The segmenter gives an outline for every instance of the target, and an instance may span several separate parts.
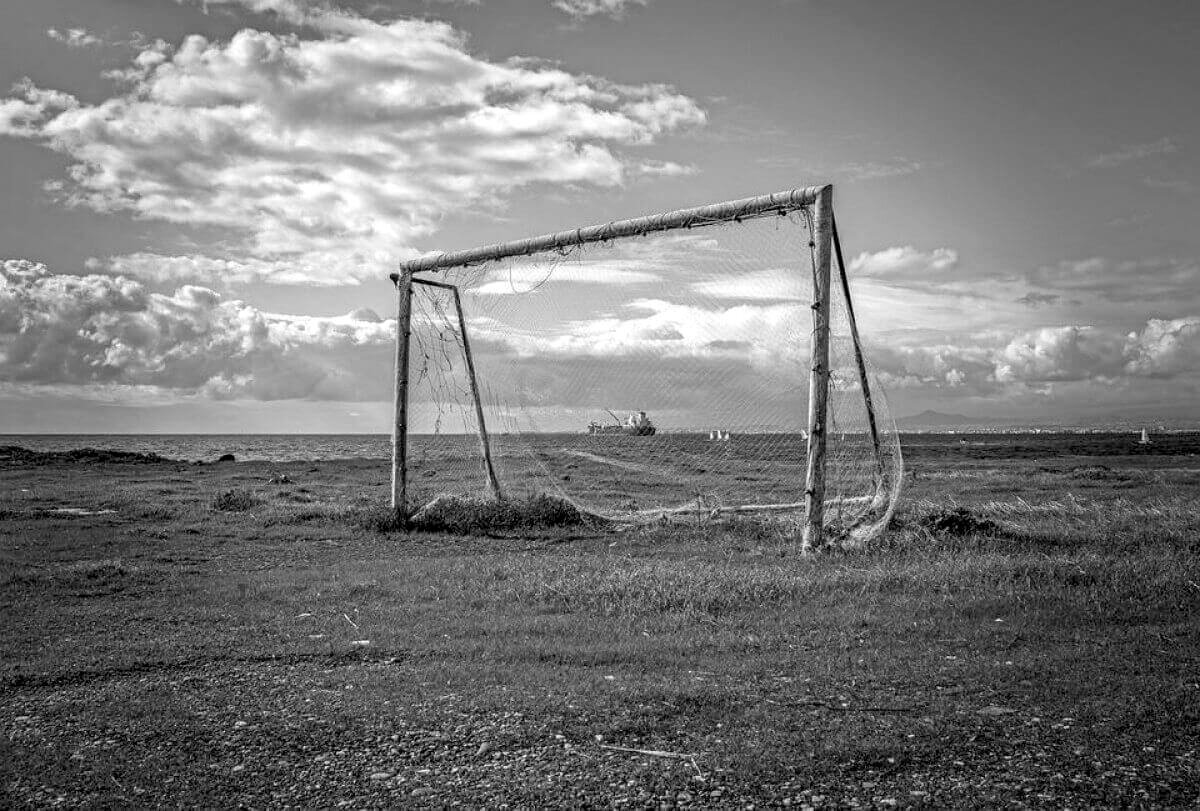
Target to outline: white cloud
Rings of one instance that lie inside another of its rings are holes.
[[[1063,326],[1037,330],[1015,337],[993,356],[995,380],[1000,383],[1017,382],[1028,384],[1110,378],[1120,375],[1124,368],[1127,350],[1123,336],[1090,326]]]
[[[494,62],[472,56],[461,33],[444,23],[406,18],[380,23],[319,4],[287,0],[237,0],[241,6],[303,22],[305,34],[280,34],[244,29],[225,42],[190,35],[175,48],[163,42],[141,43],[132,65],[118,73],[125,91],[93,105],[25,81],[0,104],[0,133],[36,141],[71,158],[70,181],[62,192],[68,202],[104,212],[127,211],[140,218],[228,230],[232,242],[226,258],[271,280],[343,282],[385,274],[397,260],[415,255],[414,242],[432,233],[447,213],[473,206],[492,206],[520,188],[541,184],[619,185],[632,174],[684,172],[684,166],[640,160],[628,153],[673,131],[702,124],[706,116],[693,100],[662,84],[624,85],[523,59]]]
[[[1168,320],[1150,319],[1141,330],[1123,334],[1116,329],[1084,325],[1053,326],[1009,334],[994,332],[959,336],[952,342],[898,341],[871,348],[871,358],[892,386],[963,386],[980,393],[1002,390],[1040,389],[1055,383],[1088,382],[1108,385],[1116,381],[1200,375],[1200,316]]]
[[[1111,168],[1125,163],[1159,155],[1169,154],[1177,152],[1179,148],[1175,140],[1169,137],[1165,137],[1153,142],[1124,145],[1110,152],[1097,155],[1088,161],[1087,166],[1091,168]]]
[[[552,0],[553,6],[577,19],[581,19],[599,15],[604,15],[617,19],[621,18],[629,7],[636,5],[645,6],[649,0]]]
[[[923,277],[944,273],[957,267],[959,259],[957,251],[949,248],[937,248],[928,252],[921,251],[910,245],[889,248],[873,253],[863,252],[849,262],[849,270],[856,275],[863,276],[894,277],[900,276]]]
[[[54,28],[46,30],[46,35],[51,39],[62,43],[72,48],[81,48],[101,45],[104,41],[82,28],[72,28],[64,32]]]
[[[620,313],[590,319],[569,321],[552,330],[525,328],[489,319],[479,319],[472,322],[471,329],[492,343],[504,345],[521,357],[545,355],[609,359],[634,356],[657,358],[718,358],[740,359],[761,366],[783,365],[799,362],[798,343],[807,340],[807,331],[800,319],[804,309],[795,303],[765,305],[740,303],[729,307],[703,307],[657,299],[634,299],[626,304]]]
[[[700,170],[695,166],[669,161],[643,161],[638,163],[636,169],[637,173],[648,176],[667,177],[677,177],[694,175]]]
[[[746,273],[732,273],[725,277],[695,282],[689,286],[697,294],[716,298],[775,301],[790,301],[799,300],[809,293],[810,283],[797,268],[767,268]]]
[[[1140,333],[1133,333],[1129,336],[1127,352],[1130,356],[1126,369],[1133,374],[1155,377],[1170,377],[1178,374],[1200,372],[1200,316],[1167,320],[1151,319]]]
[[[291,260],[269,261],[252,258],[238,260],[197,255],[164,255],[146,252],[110,257],[107,261],[91,257],[87,262],[88,269],[133,277],[152,285],[171,288],[184,284],[192,284],[220,288],[241,284],[268,282],[281,284],[334,285],[341,283],[341,279],[323,274],[318,256],[308,255]]]
[[[476,295],[507,295],[532,293],[546,283],[563,283],[609,285],[626,285],[645,284],[662,281],[662,277],[635,263],[618,260],[600,260],[596,261],[541,264],[514,264],[509,267],[490,270],[474,285],[465,292]]]
[[[388,386],[379,370],[388,368],[395,325],[366,310],[339,317],[292,316],[266,312],[203,287],[186,285],[169,294],[149,292],[141,282],[118,276],[55,274],[43,265],[23,260],[6,260],[0,263],[0,382],[15,384],[150,387],[219,398],[368,400],[385,398]]]

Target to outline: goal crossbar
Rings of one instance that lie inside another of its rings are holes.
[[[403,275],[459,267],[592,243],[661,231],[691,228],[773,214],[782,214],[813,205],[825,186],[809,186],[770,194],[577,228],[545,235],[453,252],[428,255],[400,263],[399,272],[390,275],[394,283]]]

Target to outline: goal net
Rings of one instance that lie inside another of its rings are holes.
[[[811,484],[810,372],[814,369],[814,315],[821,244],[810,195],[802,191],[711,207],[689,218],[681,212],[417,261],[397,277],[402,296],[411,277],[407,376],[403,420],[407,428],[403,497],[410,511],[441,495],[523,497],[547,493],[568,500],[585,512],[620,521],[652,521],[668,516],[760,512],[800,521]],[[900,490],[902,464],[895,426],[868,360],[856,353],[849,303],[834,259],[829,286],[827,419],[824,436],[822,517],[827,540],[847,544],[865,542],[886,527]]]

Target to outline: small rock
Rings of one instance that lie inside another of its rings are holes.
[[[476,753],[477,756],[483,756],[487,754],[492,751],[493,747],[490,743],[484,741],[479,747]]]
[[[393,772],[381,771],[377,771],[370,774],[369,779],[375,781],[387,780],[393,776]]]
[[[233,454],[227,453],[220,456],[217,461],[220,462],[235,462],[236,458]]]
[[[419,787],[412,790],[410,796],[417,797],[423,797],[432,795],[435,793],[435,789],[428,787]]]
[[[979,710],[978,709],[978,714],[988,716],[997,716],[1011,714],[1017,711],[1013,709],[994,705],[990,705]]]

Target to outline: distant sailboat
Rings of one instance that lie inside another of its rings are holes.
[[[1147,430],[1144,427],[1141,432],[1141,435],[1139,440],[1139,444],[1151,444],[1152,440],[1150,438]]]

